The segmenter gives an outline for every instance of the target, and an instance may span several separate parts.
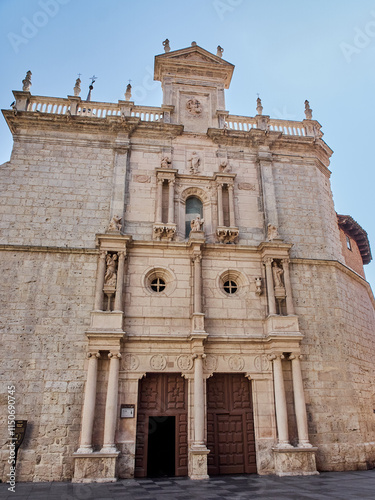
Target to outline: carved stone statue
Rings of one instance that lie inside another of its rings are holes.
[[[192,154],[190,161],[191,163],[190,169],[191,173],[195,174],[199,172],[200,160],[200,158],[196,152],[194,151]]]
[[[109,254],[107,255],[106,260],[107,269],[106,270],[105,277],[104,282],[105,280],[105,285],[110,286],[116,286],[116,281],[117,277],[116,272],[117,259],[117,255],[115,252],[113,255]]]
[[[204,219],[201,219],[199,215],[197,215],[197,217],[195,219],[191,220],[191,231],[194,232],[198,232],[203,230]]]
[[[119,231],[121,230],[121,226],[122,218],[116,215],[114,215],[111,220],[108,227],[108,231]]]
[[[165,53],[169,52],[170,50],[169,40],[167,39],[162,42],[164,49]]]
[[[32,74],[30,70],[28,70],[25,79],[22,81],[23,85],[23,91],[29,91],[32,84],[31,81],[31,76]]]
[[[305,100],[305,115],[307,120],[311,120],[312,118],[312,109],[310,108],[309,101],[307,100]]]
[[[272,264],[272,270],[274,282],[274,286],[277,287],[281,287],[285,286],[283,284],[282,277],[284,272],[283,269],[278,266],[277,262],[274,261]]]
[[[217,52],[216,56],[220,57],[221,58],[223,54],[224,50],[219,44],[217,48]]]
[[[279,236],[278,230],[276,226],[271,224],[268,224],[267,229],[268,234],[267,235],[269,241],[271,241],[275,239],[280,239],[280,234]]]
[[[226,160],[222,160],[220,163],[219,168],[220,172],[229,172],[231,169],[228,161]]]
[[[73,95],[78,97],[81,91],[81,86],[80,88],[81,81],[82,80],[78,77],[75,83],[74,90],[73,88],[74,93],[75,94]]]
[[[164,156],[161,161],[161,168],[170,168],[171,166],[171,161],[169,157],[168,156]]]
[[[191,98],[193,99],[189,99],[186,104],[186,107],[189,113],[193,115],[199,115],[202,111],[202,106],[200,102],[195,98]]]

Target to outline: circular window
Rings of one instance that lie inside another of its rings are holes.
[[[223,272],[217,277],[217,283],[218,287],[223,295],[227,297],[231,296],[234,298],[239,296],[243,294],[247,288],[248,284],[247,277],[246,279],[245,275],[238,271],[233,269],[228,269]]]
[[[160,292],[164,291],[165,287],[166,287],[165,282],[162,278],[156,278],[151,281],[151,283],[150,288],[155,292]]]
[[[143,285],[149,294],[153,294],[170,295],[174,290],[176,286],[176,279],[172,271],[168,269],[159,267],[157,268],[150,268],[144,273],[142,277],[142,281]]]
[[[236,282],[231,280],[227,280],[223,285],[223,288],[226,293],[231,294],[235,293],[237,291],[238,287]]]

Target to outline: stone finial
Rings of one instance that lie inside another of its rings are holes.
[[[167,156],[163,156],[161,160],[161,168],[170,168],[172,163],[169,157]]]
[[[312,109],[310,108],[309,101],[307,100],[305,100],[305,115],[307,120],[311,120],[312,118]]]
[[[194,232],[198,232],[203,230],[204,219],[201,219],[199,215],[197,215],[195,219],[191,220],[191,231]]]
[[[224,51],[224,50],[219,44],[217,48],[217,52],[216,56],[220,57],[221,59]]]
[[[114,215],[111,220],[108,227],[108,231],[120,231],[122,226],[121,227],[122,218],[116,215]]]
[[[31,76],[32,74],[30,70],[28,71],[27,71],[25,79],[22,81],[23,85],[22,91],[30,91],[30,88],[32,84],[31,81]]]
[[[74,93],[75,94],[73,95],[78,97],[81,91],[81,86],[80,88],[81,80],[79,77],[76,80],[75,85],[73,89]]]
[[[257,102],[257,108],[256,106],[257,115],[262,115],[262,113],[263,109],[261,100],[259,96],[258,95]]]
[[[269,223],[267,227],[267,232],[268,240],[271,241],[275,240],[276,239],[280,239],[280,236],[278,232],[278,228],[276,226]]]
[[[192,41],[191,43],[191,47],[192,45],[193,47],[198,45],[197,44],[195,41]]]
[[[166,53],[170,52],[170,48],[169,41],[170,40],[166,39],[162,42],[164,49],[165,53]]]
[[[130,83],[129,83],[126,88],[125,96],[125,100],[128,101],[130,101],[131,97],[131,91],[132,87]]]

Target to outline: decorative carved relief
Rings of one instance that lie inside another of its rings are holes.
[[[278,228],[274,225],[270,224],[268,224],[267,229],[267,236],[269,241],[272,241],[276,239],[280,239],[280,236],[278,232]]]
[[[238,183],[238,189],[240,190],[244,190],[255,191],[256,189],[256,188],[255,184],[253,184],[244,182],[242,183]]]
[[[191,165],[190,166],[190,171],[192,174],[196,174],[199,173],[199,169],[201,161],[200,158],[196,152],[194,151],[189,161],[190,161]]]
[[[150,365],[152,369],[157,370],[164,370],[166,366],[167,360],[166,362],[166,357],[160,354],[159,354],[152,356],[150,360]]]
[[[192,115],[196,116],[201,114],[202,112],[202,106],[200,102],[195,98],[194,98],[187,100],[186,107],[187,111]]]
[[[161,168],[170,168],[172,165],[172,163],[169,157],[168,156],[164,156],[161,161]]]
[[[114,231],[118,232],[119,231],[121,230],[121,226],[122,218],[116,215],[114,215],[111,220],[109,224],[108,229],[109,232]]]
[[[155,223],[153,227],[153,237],[156,241],[160,241],[162,238],[166,238],[168,241],[172,241],[175,235],[176,231],[176,225],[174,224],[161,224]]]
[[[282,277],[283,277],[284,272],[282,268],[279,267],[276,261],[273,261],[272,266],[272,271],[274,282],[274,286],[277,287],[282,287],[284,286]]]
[[[129,371],[133,371],[137,369],[139,365],[139,358],[136,356],[132,354],[126,354],[124,357],[124,369]]]
[[[259,355],[255,357],[254,361],[255,369],[256,371],[261,372],[269,371],[270,367],[270,361],[267,356],[268,355],[262,354],[264,355]]]
[[[211,372],[215,370],[216,370],[217,364],[217,357],[213,355],[207,355],[205,359],[204,360],[204,366],[206,371]]]
[[[193,365],[192,357],[189,355],[180,355],[177,359],[177,365],[181,371],[187,371],[192,369]]]
[[[228,364],[231,370],[235,371],[239,371],[243,369],[244,365],[244,359],[240,356],[234,355],[229,358]]]
[[[234,243],[238,237],[239,233],[239,229],[237,228],[229,228],[219,227],[216,232],[218,240],[223,243]]]

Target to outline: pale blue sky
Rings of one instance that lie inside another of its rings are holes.
[[[13,100],[12,90],[20,90],[27,70],[33,71],[31,94],[64,97],[72,92],[77,73],[82,73],[82,98],[86,97],[90,77],[94,74],[98,76],[93,93],[93,100],[113,102],[122,99],[128,79],[132,80],[134,101],[138,104],[159,106],[161,102],[160,84],[152,80],[154,56],[163,52],[162,41],[169,38],[172,51],[189,46],[193,40],[214,54],[219,43],[224,49],[223,57],[236,66],[231,86],[226,93],[226,108],[232,114],[255,116],[256,93],[261,95],[264,113],[276,118],[304,119],[304,100],[309,99],[314,117],[321,123],[325,141],[334,151],[330,167],[335,206],[338,213],[351,215],[368,233],[374,256],[375,252],[374,190],[375,180],[375,160],[372,153],[375,134],[375,1],[321,0],[312,1],[194,0],[187,2],[172,0],[0,0],[1,71],[0,88],[0,106],[7,109]],[[12,142],[9,131],[2,117],[0,123],[0,164],[9,159]],[[375,289],[375,263],[365,266],[367,278]]]

